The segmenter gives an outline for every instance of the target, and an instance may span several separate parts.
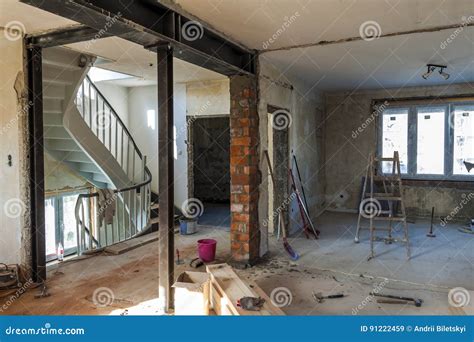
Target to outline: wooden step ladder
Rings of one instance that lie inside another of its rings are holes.
[[[387,244],[394,242],[400,242],[406,245],[407,257],[410,258],[410,248],[405,204],[403,198],[403,190],[400,167],[399,153],[396,150],[392,158],[370,156],[365,179],[363,184],[355,242],[358,243],[361,229],[369,229],[370,233],[370,246],[371,250],[369,260],[375,256],[374,251],[374,241],[383,241]],[[393,222],[397,222],[403,224],[404,232],[404,237],[401,239],[392,238]],[[382,162],[392,162],[392,172],[385,174],[377,171]],[[376,221],[388,221],[388,227],[383,228],[374,226]],[[388,231],[388,237],[381,238],[376,236],[376,231]],[[364,218],[369,221],[369,227],[364,227],[360,224]],[[388,203],[388,210],[383,210],[381,201]],[[396,215],[399,208],[401,215]],[[375,189],[377,185],[377,193]]]

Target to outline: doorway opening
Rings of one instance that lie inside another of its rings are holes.
[[[272,182],[268,182],[269,205],[269,222],[268,226],[270,234],[278,234],[278,215],[270,214],[281,210],[286,224],[289,224],[289,215],[287,206],[283,204],[288,200],[288,187],[289,181],[288,177],[289,167],[289,134],[288,125],[281,125],[281,116],[286,116],[290,113],[285,109],[269,105],[267,108],[268,118],[268,151],[274,173],[275,187],[273,186]]]
[[[190,128],[191,132],[190,136],[191,146],[190,160],[192,164],[190,175],[190,188],[192,197],[200,200],[204,206],[204,210],[203,214],[199,219],[198,224],[203,225],[216,226],[230,228],[230,135],[229,118],[227,114],[226,116],[218,116],[198,118],[192,121]]]

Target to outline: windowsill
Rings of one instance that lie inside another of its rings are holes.
[[[429,179],[425,179],[405,177],[402,175],[403,186],[433,187],[458,188],[468,190],[474,189],[474,179],[469,180],[461,179],[463,180],[457,179],[433,179],[435,178]]]

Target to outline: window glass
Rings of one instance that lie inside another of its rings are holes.
[[[454,151],[453,174],[458,175],[465,175],[474,174],[474,170],[469,173],[464,162],[474,163],[474,105],[467,106],[454,106],[454,115],[451,122],[453,123],[454,133]]]
[[[63,224],[63,230],[64,250],[74,249],[77,247],[77,243],[76,234],[77,236],[75,213],[75,207],[78,195],[71,195],[62,197],[63,205],[63,219],[62,217]]]
[[[401,173],[407,173],[408,157],[407,149],[408,141],[408,109],[391,109],[384,112],[383,117],[383,128],[382,157],[393,157],[394,150],[399,152],[401,168]],[[383,162],[382,167],[384,173],[392,173],[392,162]]]
[[[56,212],[54,202],[55,204],[54,198],[49,198],[45,200],[45,229],[46,251],[46,256],[52,256],[56,257]]]
[[[417,110],[417,174],[444,174],[445,131],[445,107],[419,107]]]

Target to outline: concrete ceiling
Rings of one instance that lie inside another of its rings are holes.
[[[382,38],[371,41],[361,41],[274,52],[263,54],[263,58],[280,71],[283,75],[296,75],[309,86],[327,91],[390,88],[395,88],[407,86],[423,86],[470,82],[474,81],[474,28],[468,27],[443,49],[439,46],[451,35],[452,31],[443,31]],[[426,80],[421,77],[427,70],[426,63],[447,65],[446,72],[452,76],[447,80],[443,79],[438,73],[434,73]]]
[[[267,51],[298,45],[360,36],[360,26],[368,21],[375,21],[382,34],[430,28],[461,23],[474,14],[474,0],[304,0],[207,0],[203,3],[192,0],[175,0],[178,9],[190,13],[208,23],[217,30],[249,47],[265,51],[261,56],[290,79],[298,78],[315,89],[331,91],[391,87],[448,84],[454,82],[474,82],[474,27],[464,27],[454,40],[443,49],[439,46],[453,33],[454,29],[392,37],[381,37],[368,42],[363,40],[336,44],[277,51]],[[100,67],[136,76],[136,78],[115,81],[124,86],[148,85],[156,83],[155,55],[133,43],[114,37],[97,40],[91,44],[85,43],[70,44],[68,48],[103,57]],[[21,22],[28,34],[76,24],[71,21],[13,0],[1,0],[0,5],[0,27],[13,20]],[[175,60],[175,82],[182,82],[223,78],[220,74],[195,66],[180,60]],[[429,62],[449,65],[447,71],[453,76],[447,81],[434,74],[426,81],[420,77]]]
[[[460,23],[463,16],[474,15],[474,1],[470,0],[318,0],[208,0],[204,2],[192,0],[175,0],[175,3],[183,9],[210,24],[216,29],[249,47],[259,50],[263,49],[263,44],[281,29],[285,22],[291,22],[269,48],[278,48],[327,40],[331,40],[359,36],[359,28],[364,22],[375,21],[380,25],[382,33],[397,32]],[[292,14],[297,17],[291,21]]]
[[[465,26],[452,42],[441,48],[442,44],[456,29],[379,38],[368,41],[363,40],[277,51],[272,50],[319,42],[361,37],[360,28],[369,25],[375,28],[377,35],[432,28],[469,22],[474,25],[474,0],[447,1],[443,0],[302,0],[295,1],[283,0],[206,0],[206,6],[192,0],[175,0],[178,7],[207,22],[215,29],[251,48],[262,50],[262,58],[276,67],[282,74],[282,78],[297,78],[315,89],[330,91],[444,84],[474,81],[474,28]],[[421,76],[426,70],[426,63],[446,64],[451,77],[448,81],[434,74],[426,81]]]
[[[135,76],[137,77],[133,79],[117,80],[113,83],[115,84],[129,87],[156,84],[156,54],[146,49],[139,45],[117,37],[110,37],[101,39],[96,41],[84,42],[66,45],[66,47],[82,52],[95,55],[101,57],[97,62],[95,66]],[[220,79],[226,78],[226,76],[220,74],[197,66],[175,58],[174,61],[174,82],[185,82]]]
[[[128,74],[137,77],[114,81],[115,84],[129,87],[156,84],[156,54],[145,49],[141,46],[117,37],[111,37],[94,41],[71,44],[66,47],[77,51],[102,57],[97,66],[106,69]],[[0,27],[5,27],[8,23],[15,21],[15,26],[21,28],[25,33],[34,34],[50,30],[79,24],[78,23],[22,3],[17,0],[0,0]],[[178,59],[174,59],[174,82],[184,82],[221,79],[225,76]]]

